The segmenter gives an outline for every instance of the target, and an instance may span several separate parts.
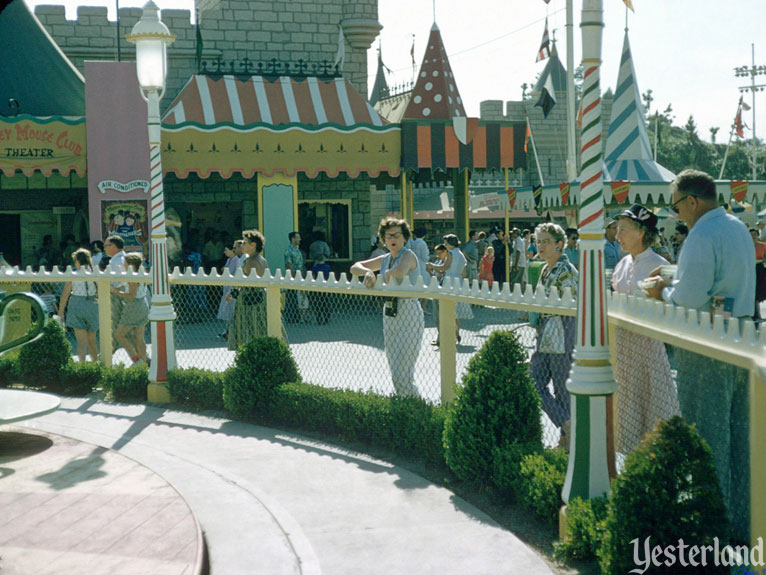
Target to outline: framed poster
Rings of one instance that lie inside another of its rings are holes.
[[[123,238],[125,251],[142,251],[146,256],[148,245],[148,200],[101,200],[101,221],[102,235],[104,239],[112,234]]]

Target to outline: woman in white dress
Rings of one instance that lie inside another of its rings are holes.
[[[639,335],[617,327],[615,333],[616,362],[614,368],[615,377],[618,383],[617,404],[617,420],[618,450],[627,454],[639,445],[645,434],[653,430],[659,419],[666,420],[679,413],[677,394],[672,378],[670,365],[663,342]],[[648,277],[660,266],[668,264],[667,260],[650,249],[658,237],[657,216],[641,205],[635,204],[618,216],[617,239],[626,255],[618,262],[611,279],[613,289],[619,293],[640,294],[639,282]]]
[[[420,351],[424,328],[424,315],[418,299],[398,297],[386,299],[383,312],[384,345],[396,394],[418,396],[418,391],[414,384],[415,365]],[[419,285],[420,277],[418,258],[411,250],[404,247],[410,236],[410,230],[406,220],[388,217],[382,220],[379,227],[378,236],[384,240],[389,253],[354,263],[350,270],[352,275],[364,277],[363,281],[366,288],[373,288],[378,280],[375,272],[380,272],[380,277],[387,283],[400,284],[405,276],[413,286]]]

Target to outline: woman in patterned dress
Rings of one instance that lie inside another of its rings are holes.
[[[570,316],[560,316],[543,314],[536,323],[537,335],[536,346],[530,361],[530,370],[542,399],[542,409],[561,431],[561,444],[567,445],[570,417],[570,395],[565,386],[571,367],[575,338],[575,318]],[[546,295],[550,295],[551,289],[555,286],[561,295],[565,287],[569,287],[575,297],[578,283],[578,272],[564,253],[565,231],[555,223],[542,223],[535,230],[540,259],[546,262],[538,281],[544,288]],[[552,381],[553,393],[548,388]]]

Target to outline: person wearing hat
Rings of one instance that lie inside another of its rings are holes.
[[[607,270],[613,270],[622,256],[619,244],[616,239],[617,229],[617,219],[612,219],[607,222],[605,230],[605,241],[604,250],[605,266]]]
[[[668,358],[663,342],[617,327],[615,331],[615,357],[614,374],[618,383],[617,436],[617,449],[624,454],[630,453],[655,426],[658,419],[666,420],[679,413],[679,407]],[[655,269],[668,264],[667,260],[651,249],[659,234],[656,215],[642,205],[635,204],[617,216],[615,235],[626,254],[616,265],[611,280],[615,293],[640,294],[639,282],[650,276]]]

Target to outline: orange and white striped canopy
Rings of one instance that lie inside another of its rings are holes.
[[[299,79],[285,76],[268,79],[262,76],[241,77],[229,75],[214,77],[203,75],[194,75],[174,100],[162,120],[164,125],[176,125],[188,122],[203,126],[221,125],[248,126],[255,124],[267,124],[273,126],[296,124],[307,126],[335,125],[340,126],[351,126],[361,124],[380,126],[386,123],[346,79],[341,77],[327,80],[311,77]]]

